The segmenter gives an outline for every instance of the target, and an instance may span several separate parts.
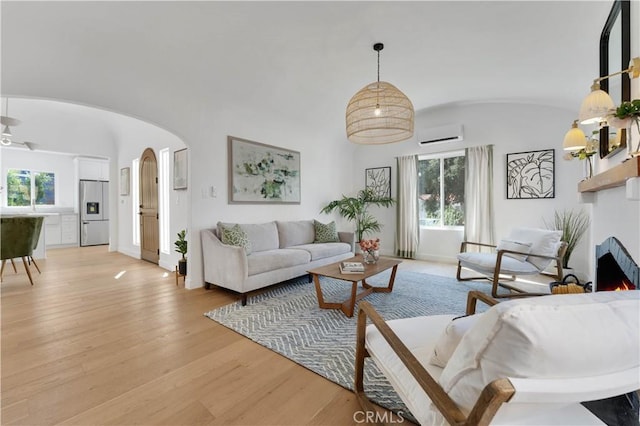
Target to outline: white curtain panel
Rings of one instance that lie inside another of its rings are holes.
[[[464,240],[469,241],[490,244],[494,244],[494,218],[493,195],[493,145],[466,148],[465,160],[465,233]]]
[[[395,244],[396,248],[396,254],[398,257],[411,259],[415,257],[418,248],[419,240],[418,188],[417,175],[418,156],[407,156],[397,157],[397,173],[398,177],[397,182],[397,215],[396,238]]]

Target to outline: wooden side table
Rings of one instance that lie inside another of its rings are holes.
[[[175,278],[176,286],[178,286],[180,276],[181,277],[183,278],[183,284],[186,284],[186,274],[180,274],[178,270],[178,266],[175,266]]]

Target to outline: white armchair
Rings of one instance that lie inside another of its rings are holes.
[[[355,393],[364,411],[376,411],[364,392],[363,373],[365,357],[371,357],[419,423],[425,425],[449,424],[454,425],[587,425],[604,423],[581,403],[626,394],[640,389],[640,291],[622,291],[521,298],[496,304],[484,313],[453,320],[453,315],[440,315],[384,321],[368,302],[360,302],[357,332]],[[480,292],[469,292],[468,311],[474,311],[478,299],[494,305],[495,300]]]
[[[561,281],[563,277],[562,260],[567,247],[566,243],[560,240],[562,234],[561,231],[522,227],[513,229],[508,237],[500,241],[498,245],[494,245],[464,241],[461,245],[460,253],[457,255],[458,263],[456,278],[460,281],[487,279],[492,282],[492,296],[496,298],[543,295],[548,293],[532,293],[514,285],[505,283],[504,280],[515,281],[517,275],[533,275],[542,273],[548,267],[551,262],[555,262],[556,274],[551,275],[556,281]],[[462,268],[466,268],[484,275],[462,277]],[[471,247],[488,248],[492,249],[491,253],[469,251]],[[509,292],[499,292],[500,287],[506,288]],[[506,275],[511,278],[501,278],[500,275]]]

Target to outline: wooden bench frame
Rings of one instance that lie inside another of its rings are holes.
[[[499,379],[492,382],[484,388],[478,400],[469,415],[465,416],[455,403],[395,334],[383,319],[368,302],[364,301],[359,303],[359,312],[357,326],[356,356],[355,367],[355,387],[354,391],[361,407],[366,411],[375,411],[376,407],[369,400],[364,390],[364,359],[370,356],[365,346],[365,338],[367,319],[376,327],[434,404],[451,426],[488,426],[502,404],[509,401],[516,391],[508,379]],[[467,314],[474,314],[478,299],[490,306],[499,302],[483,293],[476,291],[471,291],[468,296],[467,303]]]

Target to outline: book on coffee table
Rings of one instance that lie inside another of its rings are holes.
[[[340,273],[343,274],[362,274],[364,273],[364,269],[360,270],[344,269],[342,265],[342,264],[339,265]]]
[[[365,269],[363,264],[360,262],[340,262],[339,266],[341,273],[345,274],[350,273],[363,273]]]

